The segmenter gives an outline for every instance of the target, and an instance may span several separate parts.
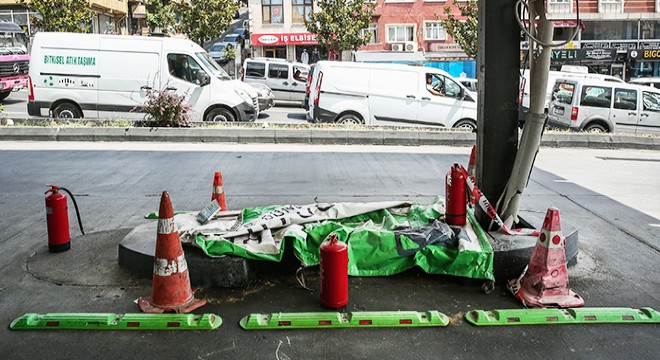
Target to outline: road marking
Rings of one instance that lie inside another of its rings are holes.
[[[563,183],[573,183],[573,181],[562,179],[557,179],[559,180],[554,180],[554,182]]]
[[[652,223],[648,225],[652,227],[656,227],[660,228],[660,224],[655,224]]]

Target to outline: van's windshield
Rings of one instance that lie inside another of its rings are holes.
[[[210,71],[212,75],[222,80],[230,80],[232,79],[210,56],[207,52],[200,52],[195,54],[197,57],[204,66],[206,68]]]

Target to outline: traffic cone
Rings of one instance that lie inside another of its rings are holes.
[[[216,200],[220,207],[221,211],[227,211],[228,209],[226,203],[224,190],[222,176],[221,172],[215,172],[214,176],[213,185],[212,196],[212,200]]]
[[[174,220],[174,214],[169,196],[164,190],[161,199],[157,231],[156,247],[154,261],[152,295],[148,297],[142,297],[138,299],[138,304],[141,311],[148,313],[161,313],[166,312],[187,313],[206,304],[205,300],[194,299],[194,294],[191,288],[187,265],[184,254]]]
[[[468,175],[475,184],[476,184],[476,145],[473,145],[470,156],[467,171]],[[476,200],[474,195],[473,193],[469,191],[469,204],[474,205]]]
[[[567,269],[565,254],[565,238],[562,234],[561,230],[559,209],[552,207],[547,210],[546,216],[529,264],[520,277],[509,281],[506,287],[527,307],[541,308],[550,307],[558,307],[563,308],[584,306],[584,301],[580,296],[569,289]]]
[[[472,180],[476,182],[476,145],[473,145],[470,156],[467,170],[468,176],[472,177]]]

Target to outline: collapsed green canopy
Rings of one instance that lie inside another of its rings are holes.
[[[349,276],[380,276],[396,274],[416,266],[431,274],[442,274],[493,280],[493,251],[483,231],[470,211],[468,211],[468,223],[462,227],[448,227],[442,220],[444,198],[438,197],[428,206],[402,202],[372,203],[342,203],[276,206],[245,208],[238,217],[229,221],[224,217],[225,226],[204,225],[195,230],[194,214],[182,214],[175,217],[180,229],[185,229],[182,239],[188,234],[194,245],[199,246],[208,256],[234,255],[250,259],[280,262],[286,244],[293,244],[294,255],[306,266],[319,265],[320,245],[332,233],[337,234],[339,240],[347,243],[349,258]]]

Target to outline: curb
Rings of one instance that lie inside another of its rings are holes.
[[[93,141],[124,142],[179,142],[228,143],[251,144],[255,143],[280,144],[356,145],[388,145],[415,146],[434,145],[463,147],[472,146],[476,141],[476,133],[452,131],[391,130],[387,129],[363,130],[248,128],[155,128],[83,127],[5,127],[0,127],[0,141]],[[633,149],[660,150],[660,137],[641,136],[622,134],[545,133],[542,135],[541,147],[562,147],[608,149]]]

